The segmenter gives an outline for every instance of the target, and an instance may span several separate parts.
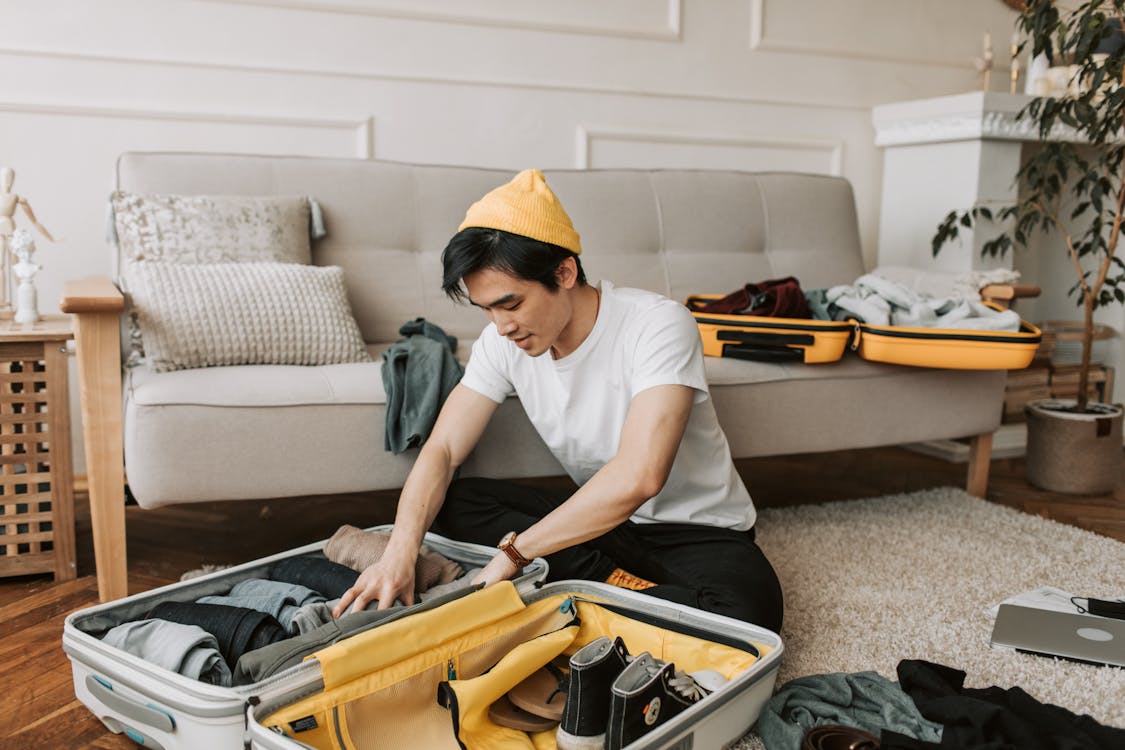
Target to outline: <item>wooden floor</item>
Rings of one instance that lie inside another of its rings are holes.
[[[0,748],[136,748],[131,741],[110,732],[74,698],[69,661],[59,646],[64,618],[71,611],[97,603],[88,507],[81,497],[76,507],[79,579],[55,585],[48,575],[0,579],[0,744]],[[268,502],[215,503],[147,511],[132,506],[127,509],[130,594],[179,580],[180,573],[201,565],[242,562],[328,537],[342,522],[365,526],[391,521],[395,492],[323,498],[305,498]],[[965,467],[897,448],[880,449],[741,461],[738,466],[760,508],[873,496],[950,485],[963,486]],[[1025,484],[1021,459],[993,461],[989,500],[1125,541],[1125,486],[1107,496],[1073,497],[1042,492]]]

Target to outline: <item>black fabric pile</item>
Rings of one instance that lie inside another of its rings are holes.
[[[1125,730],[1103,726],[1087,715],[1077,715],[1059,706],[1041,703],[1019,687],[1004,689],[995,686],[977,689],[964,687],[965,672],[949,667],[920,660],[902,660],[897,668],[900,684],[925,718],[944,725],[941,744],[926,743],[891,732],[883,732],[881,746],[885,750],[1118,750],[1125,748]]]
[[[218,643],[220,653],[232,670],[243,654],[287,638],[288,634],[273,616],[256,610],[217,604],[202,604],[191,602],[162,602],[151,610],[149,617],[187,625],[196,625],[215,636]]]

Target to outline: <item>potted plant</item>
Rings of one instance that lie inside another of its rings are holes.
[[[1125,263],[1118,255],[1125,214],[1125,87],[1123,83],[1125,0],[1088,0],[1059,6],[1050,0],[1029,0],[1017,19],[1017,28],[1028,36],[1021,49],[1030,47],[1032,57],[1043,53],[1056,64],[1071,63],[1072,83],[1065,96],[1034,98],[1019,114],[1019,119],[1032,121],[1039,135],[1040,147],[1018,170],[1019,196],[1015,204],[992,208],[982,205],[950,213],[938,227],[933,240],[933,254],[958,236],[959,229],[1000,223],[1005,229],[982,245],[982,255],[1000,255],[1027,244],[1034,233],[1055,231],[1063,244],[1075,271],[1072,291],[1085,312],[1078,395],[1075,401],[1039,401],[1028,405],[1027,479],[1034,485],[1058,492],[1095,493],[1111,491],[1118,480],[1122,457],[1122,407],[1088,401],[1091,346],[1095,329],[1093,317],[1095,308],[1125,301]]]

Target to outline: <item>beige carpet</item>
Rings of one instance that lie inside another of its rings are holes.
[[[1125,543],[971,497],[957,488],[944,488],[903,495],[761,511],[758,523],[758,542],[778,571],[787,601],[782,635],[785,651],[776,686],[801,675],[874,670],[894,680],[896,664],[903,658],[922,658],[965,670],[969,687],[1018,685],[1040,700],[1090,715],[1102,723],[1125,728],[1125,670],[1080,664],[989,648],[992,621],[983,611],[1006,598],[1041,585],[1051,585],[1076,594],[1113,598],[1125,595]],[[753,732],[734,746],[742,750],[763,748]]]

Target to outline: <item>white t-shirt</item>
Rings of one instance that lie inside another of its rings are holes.
[[[573,353],[555,361],[549,351],[532,358],[489,324],[475,343],[461,384],[499,403],[515,394],[539,434],[576,484],[582,485],[616,454],[630,401],[639,393],[654,386],[676,384],[695,388],[694,404],[681,443],[664,489],[634,512],[632,521],[691,523],[745,530],[753,526],[757,514],[750,497],[733,464],[727,440],[719,425],[705,380],[701,340],[694,320],[684,306],[653,292],[617,287],[602,280],[599,312],[592,331]]]

